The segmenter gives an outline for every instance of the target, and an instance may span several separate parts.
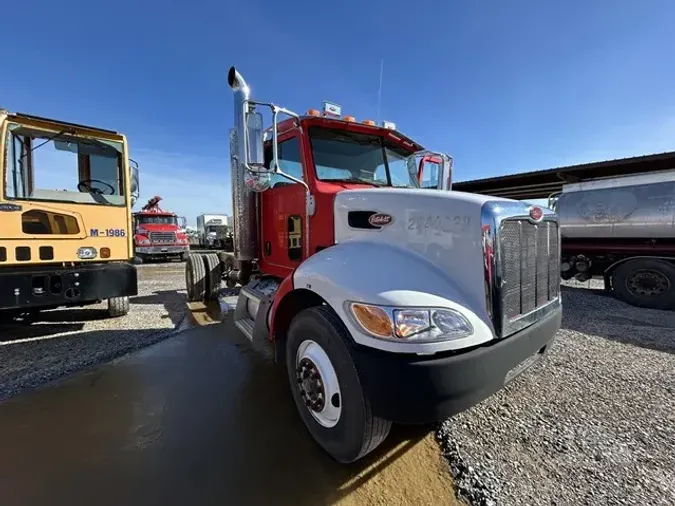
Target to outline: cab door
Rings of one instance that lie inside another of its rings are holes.
[[[264,272],[285,278],[299,265],[304,257],[305,201],[305,186],[275,173],[272,177],[271,188],[261,194],[261,251],[260,268]],[[279,166],[282,171],[304,181],[302,140],[296,131],[281,137],[278,145]],[[265,146],[265,163],[268,168],[272,158],[271,146]]]

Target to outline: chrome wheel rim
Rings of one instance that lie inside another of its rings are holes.
[[[312,416],[321,426],[328,428],[334,427],[340,420],[342,408],[342,401],[340,388],[336,372],[328,356],[323,348],[313,340],[305,340],[299,346],[296,355],[296,386],[305,405]]]

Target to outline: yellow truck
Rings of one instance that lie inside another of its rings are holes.
[[[129,296],[137,294],[137,272],[133,263],[133,230],[131,226],[131,208],[138,195],[138,168],[130,166],[126,136],[113,131],[0,110],[0,320],[29,316],[41,310],[67,306],[81,306],[107,301],[109,317],[125,315],[129,310]]]

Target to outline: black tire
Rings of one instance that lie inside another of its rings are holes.
[[[120,317],[125,315],[129,313],[130,308],[130,304],[129,297],[124,296],[122,297],[114,297],[108,299],[108,315],[112,318]]]
[[[321,447],[337,461],[343,463],[353,462],[363,457],[376,448],[387,437],[392,422],[373,416],[369,401],[363,391],[359,378],[348,349],[350,336],[344,325],[328,306],[318,306],[303,310],[297,314],[291,323],[286,344],[286,367],[293,398],[300,415],[308,430]],[[337,424],[329,429],[317,422],[304,402],[301,395],[296,374],[296,356],[298,348],[305,339],[311,339],[325,351],[336,373],[340,389],[342,410]]]
[[[199,254],[192,254],[188,256],[185,265],[185,272],[187,296],[189,302],[203,301],[204,299],[206,287],[206,272],[203,257]]]
[[[216,299],[221,286],[222,272],[220,260],[217,254],[213,253],[210,253],[203,256],[204,265],[206,273],[205,280],[206,278],[205,297],[208,300],[212,300]]]
[[[616,297],[634,306],[655,309],[675,309],[675,266],[668,262],[656,259],[641,258],[627,261],[617,267],[612,274],[612,289]]]

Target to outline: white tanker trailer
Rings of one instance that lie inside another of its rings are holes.
[[[636,306],[659,309],[674,309],[675,303],[675,169],[638,175],[593,180],[563,185],[563,192],[550,196],[548,206],[559,216],[561,231],[561,278],[586,281],[596,276],[605,280],[605,289],[623,301]],[[450,174],[451,164],[441,164],[437,157],[425,156],[413,169],[417,171],[419,184],[423,189],[452,190]]]
[[[560,220],[562,241],[561,272],[563,279],[575,278],[582,281],[595,277],[604,277],[606,289],[622,300],[637,306],[671,310],[675,305],[675,170],[632,176],[596,180],[564,185],[562,192],[549,198],[549,207],[555,210]]]

